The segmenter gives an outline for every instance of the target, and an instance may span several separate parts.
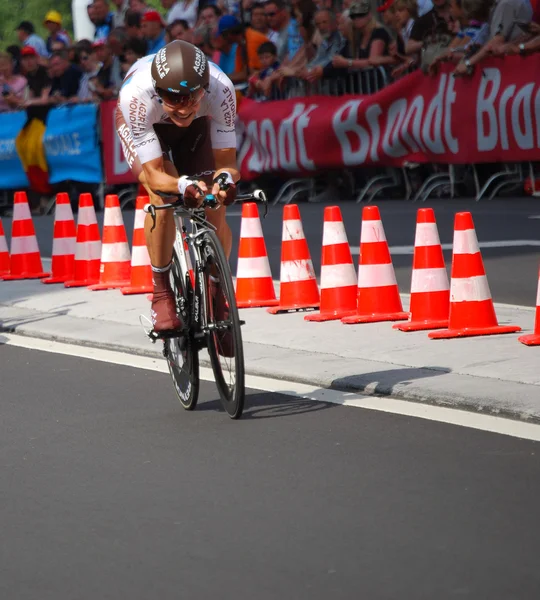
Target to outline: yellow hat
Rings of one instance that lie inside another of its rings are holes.
[[[46,15],[43,23],[50,22],[60,25],[62,24],[62,18],[59,12],[54,10],[50,10]]]

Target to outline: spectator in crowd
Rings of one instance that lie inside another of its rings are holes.
[[[137,12],[142,15],[143,14],[149,10],[153,10],[148,6],[146,0],[129,0],[129,8]]]
[[[221,70],[226,74],[230,76],[234,73],[235,68],[236,54],[239,45],[231,40],[227,35],[223,35],[224,29],[227,25],[229,18],[235,19],[232,15],[224,15],[220,20],[217,28],[213,35],[212,45],[219,53],[219,60],[218,64]]]
[[[65,49],[71,45],[71,40],[69,35],[66,31],[62,29],[62,18],[59,12],[52,10],[45,15],[44,24],[45,28],[49,31],[49,35],[46,41],[47,52],[50,54],[54,51],[53,44],[60,41]]]
[[[275,43],[278,41],[279,33],[270,29],[265,11],[265,4],[262,2],[257,2],[251,5],[251,12],[250,27],[256,31],[266,36],[271,41]]]
[[[277,37],[274,43],[276,43],[278,60],[282,61],[287,57],[289,50],[289,26],[291,18],[286,6],[282,0],[271,0],[265,4],[265,13],[270,29],[274,31]]]
[[[55,104],[70,102],[76,102],[78,98],[77,95],[82,74],[82,72],[77,66],[70,63],[68,52],[64,50],[53,54],[49,62],[48,73],[51,80],[51,89],[49,99],[50,103]]]
[[[417,55],[421,52],[421,66],[426,71],[431,63],[440,55],[446,51],[454,36],[454,24],[450,13],[449,0],[433,0],[433,9],[422,16],[415,20],[406,47],[406,51],[407,55]]]
[[[321,40],[314,58],[306,65],[306,69],[299,75],[309,81],[313,81],[321,77],[323,68],[329,64],[334,56],[340,52],[346,42],[338,30],[336,16],[331,10],[322,8],[315,15],[314,22]]]
[[[299,50],[295,53],[292,59],[284,61],[279,70],[279,74],[284,77],[297,77],[306,70],[307,64],[316,56],[317,48],[313,41],[315,30],[312,20],[311,15],[305,15],[299,25],[299,32],[302,39],[303,43]]]
[[[141,22],[142,14],[129,8],[125,15],[125,28],[129,39],[137,38],[142,40],[143,36],[141,26]]]
[[[540,51],[540,6],[537,5],[537,7],[533,14],[533,20],[526,25],[522,25],[524,29],[525,33],[524,37],[506,44],[503,48],[504,54],[510,55],[515,54],[525,55]]]
[[[125,17],[126,13],[129,8],[129,4],[128,0],[111,0],[115,8],[112,19],[112,28],[125,27]]]
[[[314,15],[317,9],[313,0],[292,0],[292,14],[288,24],[287,49],[287,61],[292,61],[301,48],[306,49],[306,39],[305,41],[306,28],[311,29]],[[303,58],[299,61],[302,62]]]
[[[148,11],[141,17],[141,26],[144,38],[148,41],[148,54],[152,54],[156,53],[166,45],[164,24],[160,14],[156,11]]]
[[[1,91],[0,104],[0,112],[4,112],[18,109],[26,101],[28,90],[26,77],[20,75],[13,74],[13,62],[10,54],[2,52],[0,55],[0,87]]]
[[[44,58],[48,58],[49,54],[44,40],[35,33],[34,25],[28,21],[22,21],[16,29],[19,41],[20,41],[23,47],[30,46],[34,48],[40,57]]]
[[[167,43],[174,40],[183,40],[192,43],[193,39],[193,33],[188,25],[187,21],[181,19],[177,19],[167,26],[166,31],[166,39]]]
[[[389,10],[393,15],[393,25],[398,34],[401,41],[399,45],[399,50],[401,54],[405,54],[405,49],[410,38],[415,21],[419,17],[417,0],[395,0],[392,6]]]
[[[48,100],[51,87],[51,81],[46,68],[39,64],[39,57],[36,51],[33,47],[29,46],[23,48],[21,52],[21,63],[22,71],[28,83],[29,93],[25,106],[29,106],[48,103]]]
[[[94,0],[93,3],[95,19],[94,23],[96,27],[94,38],[95,41],[103,40],[107,39],[108,36],[113,27],[113,21],[114,13],[110,12],[108,0]]]
[[[116,97],[122,81],[120,60],[113,53],[110,44],[100,39],[94,46],[97,61],[101,66],[97,74],[95,79],[90,86],[91,89],[99,100],[108,100]]]
[[[123,69],[126,73],[129,69],[135,62],[141,58],[146,55],[146,50],[147,46],[145,40],[140,39],[136,38],[131,38],[127,42],[124,54],[124,64]]]
[[[168,11],[167,13],[166,20],[167,24],[171,24],[176,20],[183,20],[188,22],[190,28],[194,26],[197,20],[198,6],[198,0],[161,0],[162,7]]]
[[[492,54],[501,55],[505,53],[506,45],[520,39],[532,20],[533,12],[529,0],[498,0],[493,6],[488,18],[488,41],[471,56],[465,58],[456,66],[455,75],[463,75],[472,74],[475,66],[487,56]]]
[[[97,14],[96,9],[93,3],[91,3],[87,5],[87,11],[88,17],[90,21],[94,26],[95,27],[97,27],[98,23],[97,18]]]
[[[198,25],[206,26],[208,28],[212,30],[216,29],[219,19],[222,14],[221,10],[216,6],[212,4],[204,4],[200,9],[199,14]]]
[[[259,60],[262,68],[260,72],[251,76],[249,80],[249,88],[248,95],[255,96],[260,94],[269,97],[272,87],[267,81],[270,76],[279,69],[280,65],[277,56],[277,50],[276,45],[272,42],[268,41],[260,45],[258,49]]]
[[[77,95],[80,102],[88,102],[94,99],[92,88],[94,87],[94,81],[90,86],[90,82],[96,78],[100,69],[100,66],[95,52],[91,46],[89,50],[88,47],[80,47],[76,49],[76,63],[82,71],[82,75],[79,84]]]
[[[209,60],[219,65],[220,58],[220,52],[214,48],[213,44],[214,32],[216,31],[204,25],[202,25],[193,30],[192,43],[202,50]]]

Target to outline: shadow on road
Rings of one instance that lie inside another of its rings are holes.
[[[424,367],[408,367],[392,369],[343,377],[333,380],[331,387],[335,389],[346,391],[363,392],[372,394],[389,395],[412,384],[416,380],[441,376],[453,372],[448,368],[436,366],[426,366]]]

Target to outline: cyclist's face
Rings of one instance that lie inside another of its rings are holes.
[[[197,102],[188,106],[176,105],[178,106],[167,104],[164,100],[162,106],[164,111],[175,124],[180,127],[188,127],[193,121],[199,109],[202,98]]]

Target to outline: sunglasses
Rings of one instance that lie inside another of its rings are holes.
[[[195,92],[187,95],[180,95],[170,92],[162,90],[158,90],[158,94],[164,103],[168,106],[178,108],[187,108],[195,105],[201,101],[207,91],[205,87]]]

